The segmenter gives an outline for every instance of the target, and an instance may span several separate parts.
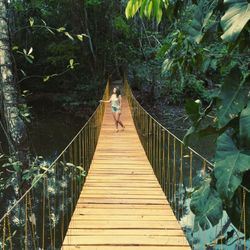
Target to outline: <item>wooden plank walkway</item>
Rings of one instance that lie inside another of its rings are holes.
[[[126,127],[125,131],[116,133],[114,127],[114,123],[109,105],[107,105],[98,143],[91,167],[77,205],[70,223],[63,245],[62,250],[68,250],[78,249],[87,250],[134,250],[138,249],[151,250],[161,250],[165,249],[174,250],[186,250],[190,248],[181,228],[174,215],[155,176],[141,144],[134,125],[126,98],[123,102],[122,119]]]

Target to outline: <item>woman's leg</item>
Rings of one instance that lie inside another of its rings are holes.
[[[118,123],[116,117],[116,112],[112,112],[112,113],[115,123],[116,130],[118,130]]]
[[[120,119],[121,113],[120,112],[116,112],[116,116],[117,124],[118,126],[118,122],[122,127],[122,128],[126,128],[125,127]]]

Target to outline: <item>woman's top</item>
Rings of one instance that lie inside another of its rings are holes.
[[[111,99],[111,106],[113,107],[120,108],[120,101],[118,97],[117,98],[116,94],[112,94]]]

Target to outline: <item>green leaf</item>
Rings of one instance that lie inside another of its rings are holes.
[[[224,0],[224,4],[227,10],[221,19],[221,26],[224,32],[224,34],[220,37],[224,40],[230,42],[235,41],[244,27],[246,25],[250,18],[250,2],[249,4],[247,0]]]
[[[166,58],[163,63],[162,66],[162,73],[168,73],[168,71],[170,71],[172,64],[173,66],[174,60],[175,59]]]
[[[32,46],[29,50],[28,55],[31,55],[32,51],[33,53],[33,49]]]
[[[73,41],[74,39],[68,32],[64,32],[65,36],[66,36]]]
[[[85,34],[78,34],[77,37],[80,41],[83,41],[84,36],[85,37],[89,38],[89,36]]]
[[[210,125],[207,125],[207,122],[202,120],[201,121],[197,126],[191,126],[186,133],[183,139],[184,144],[187,145],[193,144],[197,143],[198,145],[201,141],[201,138],[209,136],[218,136],[218,132],[219,133],[215,128]]]
[[[134,16],[139,10],[140,8],[140,15],[141,17],[146,16],[144,17],[150,18],[153,11],[153,15],[156,19],[158,24],[159,24],[162,18],[162,10],[161,3],[163,2],[164,7],[168,8],[167,7],[168,5],[168,1],[158,0],[129,0],[129,1],[127,4],[125,12],[126,18],[130,18]]]
[[[187,113],[189,117],[192,121],[193,123],[197,123],[201,117],[202,114],[201,109],[201,101],[199,100],[193,101],[195,100],[189,99],[187,101],[186,99],[185,108]]]
[[[200,1],[198,5],[196,7],[193,20],[192,21],[188,30],[190,37],[193,40],[197,43],[199,44],[203,38],[205,34],[204,29],[207,25],[213,13],[213,10],[215,6],[214,1],[208,1],[209,3],[208,5],[207,1],[202,0],[204,1]]]
[[[164,43],[158,51],[157,54],[158,57],[163,57],[165,54],[166,56],[166,54],[171,47],[172,43],[168,42],[169,43]]]
[[[30,17],[29,20],[30,27],[33,27],[34,23],[34,18],[32,17]]]
[[[21,73],[25,76],[27,76],[27,75],[24,70],[20,69]]]
[[[50,76],[46,76],[43,78],[43,82],[47,82],[50,78]]]
[[[203,63],[202,61],[201,69],[204,74],[209,68],[211,61],[211,59],[209,58],[205,58],[207,59],[204,59]]]
[[[236,190],[242,182],[242,177],[244,172],[250,169],[250,155],[244,154],[238,150],[229,134],[225,131],[217,140],[217,145],[215,159],[215,164],[214,173],[217,180],[216,183],[216,187],[219,193],[222,198],[227,200],[231,200]]]
[[[76,168],[81,171],[84,171],[84,168],[81,166],[77,166]]]
[[[158,24],[161,22],[162,16],[163,13],[161,8],[160,8],[157,13],[156,15],[156,19]]]
[[[128,4],[127,5],[125,10],[125,14],[127,19],[133,17],[139,9],[141,7],[142,1],[143,0],[129,0]]]
[[[156,18],[158,24],[159,24],[162,18],[162,13],[161,4],[161,0],[153,0],[153,11],[154,15]]]
[[[189,145],[190,141],[190,139],[196,132],[196,128],[193,126],[191,126],[187,131],[183,139],[184,146],[185,145]]]
[[[45,171],[48,171],[48,167],[42,166],[40,168]]]
[[[71,69],[74,69],[74,59],[70,59],[69,61],[69,65]]]
[[[152,12],[153,6],[153,2],[151,1],[147,2],[149,1],[143,1],[143,3],[141,7],[140,16],[143,17],[143,13],[146,17],[150,18]]]
[[[240,134],[241,144],[244,146],[250,146],[250,101],[248,101],[247,107],[244,109],[242,111],[240,115]]]
[[[166,10],[168,9],[169,4],[169,0],[162,0],[162,2]]]
[[[72,163],[68,163],[70,162],[66,163],[67,166],[71,167],[75,167],[76,166]]]
[[[16,162],[12,163],[12,165],[15,171],[18,172],[21,170],[21,166],[20,162]]]
[[[32,57],[28,55],[24,54],[26,60],[31,64],[33,63]]]
[[[79,34],[78,33],[77,37],[82,43],[83,40],[83,35]]]
[[[222,201],[219,196],[215,189],[213,189],[210,185],[211,179],[206,179],[200,188],[192,193],[191,198],[190,208],[193,213],[195,214],[194,227],[194,231],[196,231],[200,228],[197,226],[199,226],[204,230],[209,229],[210,225],[215,226],[219,221],[222,217],[223,212],[222,205]]]
[[[207,115],[211,112],[213,105],[213,100],[202,112],[201,108],[201,104],[200,100],[192,101],[194,100],[187,100],[185,106],[186,112],[191,120],[192,121],[192,125],[188,130],[184,137],[183,141],[185,145],[189,145],[189,144],[194,142],[195,141],[199,142],[202,137],[210,136],[214,136],[218,134],[218,132],[211,122],[210,119],[208,119]]]
[[[65,27],[61,27],[56,30],[60,33],[65,31],[66,30]]]
[[[217,110],[216,112],[217,116],[217,124],[218,128],[221,128],[228,124],[231,120],[238,116],[242,109],[246,106],[250,87],[250,78],[243,78],[239,68],[237,66],[232,69],[230,73],[225,80],[222,86],[218,97],[219,99]]]

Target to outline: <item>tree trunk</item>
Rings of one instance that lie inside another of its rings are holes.
[[[96,60],[97,62],[96,56],[94,51],[94,47],[92,42],[92,38],[89,30],[88,21],[88,15],[87,10],[85,4],[84,7],[84,14],[85,20],[86,32],[88,36],[89,45],[93,58],[93,60],[96,67]]]
[[[21,117],[20,112],[18,107],[19,103],[19,98],[20,94],[17,86],[15,77],[13,73],[13,66],[11,54],[11,45],[8,18],[8,4],[7,0],[0,0],[0,77],[2,108],[1,113],[1,117],[4,122],[5,127],[8,134],[10,138],[9,142],[12,155],[16,156],[17,159],[23,163],[23,168],[27,167],[28,159],[28,154],[29,150],[28,146],[27,133],[25,124]]]

